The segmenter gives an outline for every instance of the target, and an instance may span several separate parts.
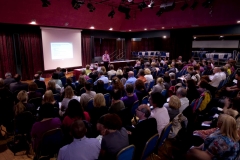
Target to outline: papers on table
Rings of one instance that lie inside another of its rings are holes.
[[[212,80],[214,76],[215,75],[209,75],[209,78],[212,82]]]

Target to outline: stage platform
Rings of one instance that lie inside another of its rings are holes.
[[[109,63],[114,65],[114,70],[116,70],[120,67],[124,68],[122,67],[126,66],[127,63],[130,63],[133,67],[135,64],[136,60],[124,60],[120,61],[113,61]],[[75,69],[73,70],[73,74],[76,78],[77,81],[79,77],[82,73],[81,74],[82,70],[84,70],[87,68],[78,68],[80,69]],[[102,67],[103,66],[103,62],[101,62]],[[92,64],[94,64],[93,62]],[[92,69],[91,67],[90,69]]]

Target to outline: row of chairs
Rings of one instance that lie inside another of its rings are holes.
[[[159,134],[156,134],[153,136],[147,141],[141,156],[141,159],[139,160],[146,160],[149,156],[152,160],[154,155],[158,155],[158,149],[162,146],[163,146],[165,141],[168,137],[169,134],[172,127],[172,122],[170,122],[164,129],[160,137],[159,138]],[[117,160],[132,160],[134,155],[135,147],[133,144],[122,149],[117,155]]]

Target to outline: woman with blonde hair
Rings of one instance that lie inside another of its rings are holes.
[[[77,95],[80,96],[80,89],[83,88],[86,82],[86,78],[85,80],[84,76],[80,75],[82,76],[79,76],[78,83],[76,83],[76,90],[75,90]]]
[[[164,82],[163,78],[159,77],[157,80],[157,84],[154,86],[153,87],[152,92],[160,92],[161,93],[164,88],[165,90]]]
[[[89,75],[92,71],[90,69],[90,65],[88,63],[86,66],[86,74]]]
[[[17,95],[17,98],[19,102],[14,106],[14,110],[15,116],[16,116],[21,113],[25,111],[29,111],[34,114],[35,114],[36,109],[34,105],[29,103],[27,103],[28,99],[28,93],[25,91],[24,90],[20,91]]]
[[[82,70],[82,76],[85,78],[86,82],[89,78],[89,77],[86,72],[86,70]]]
[[[53,94],[51,90],[49,90],[45,92],[42,103],[43,104],[47,103],[51,103],[54,107],[58,107],[59,109],[59,104],[54,98]]]
[[[190,149],[187,155],[187,159],[203,160],[218,159],[226,159],[230,160],[235,159],[238,153],[239,149],[239,138],[236,125],[236,120],[232,117],[226,114],[221,114],[223,115],[220,115],[218,120],[217,125],[219,129],[214,132],[207,137],[202,145],[198,147],[194,147]]]
[[[174,118],[176,116],[180,113],[179,110],[179,109],[181,106],[181,102],[179,98],[177,96],[173,95],[172,95],[169,100],[169,103],[165,103],[164,106],[168,110],[169,118],[170,116],[170,120],[171,122]]]
[[[90,111],[91,122],[94,126],[96,125],[98,121],[101,116],[108,113],[108,110],[106,106],[106,102],[103,94],[101,93],[99,93],[95,95],[93,99],[93,104],[94,108]]]
[[[153,75],[152,77],[150,69],[146,68],[144,70],[145,76],[143,76],[147,79],[147,83],[150,83],[153,79]]]
[[[105,66],[101,66],[101,71],[102,71],[104,75],[108,75],[107,74]]]
[[[75,96],[74,93],[73,89],[69,86],[67,86],[64,91],[64,97],[61,103],[61,109],[62,113],[60,113],[60,115],[64,114],[68,106],[69,101],[73,99],[75,99],[79,101],[80,103],[80,97]]]

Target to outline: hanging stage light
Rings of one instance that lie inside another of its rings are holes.
[[[109,12],[108,17],[109,17],[113,18],[115,14],[115,12],[113,8],[112,11]]]
[[[47,7],[52,4],[50,2],[49,0],[41,0],[42,2],[42,7]]]

